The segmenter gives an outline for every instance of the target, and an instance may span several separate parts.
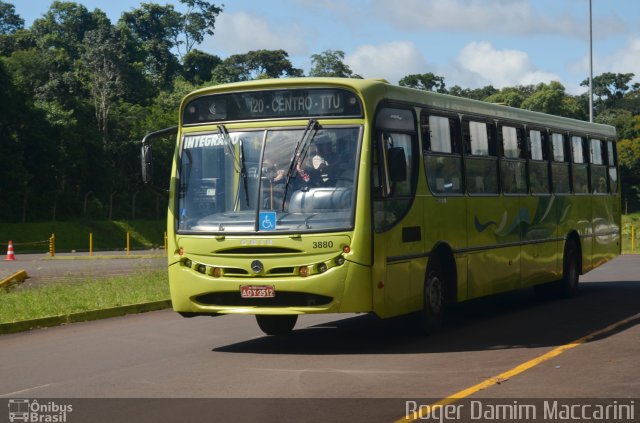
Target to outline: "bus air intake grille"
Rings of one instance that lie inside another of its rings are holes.
[[[241,255],[253,255],[276,254],[286,254],[301,253],[301,250],[283,247],[265,247],[255,246],[253,247],[249,246],[247,247],[241,247],[219,250],[215,252],[218,254]]]
[[[242,298],[239,292],[225,292],[211,293],[198,296],[193,299],[203,305],[221,306],[260,307],[306,307],[323,306],[331,303],[333,299],[327,296],[298,292],[276,292],[276,297],[266,298]]]
[[[224,273],[227,275],[248,275],[249,273],[247,270],[239,268],[224,268]]]
[[[274,268],[269,271],[269,274],[277,275],[288,274],[295,274],[295,268],[293,267],[280,267],[278,268]]]

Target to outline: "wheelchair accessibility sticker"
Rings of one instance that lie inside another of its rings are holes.
[[[276,222],[277,218],[276,216],[276,212],[259,212],[259,230],[276,230]]]

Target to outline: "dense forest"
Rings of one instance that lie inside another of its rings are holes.
[[[166,200],[140,184],[139,142],[145,133],[176,124],[178,103],[186,93],[201,86],[263,78],[305,76],[303,70],[294,68],[285,50],[257,50],[221,58],[196,49],[207,35],[214,36],[216,19],[224,8],[203,0],[180,0],[182,13],[172,5],[141,3],[138,8],[123,13],[115,24],[99,8],[91,11],[80,3],[56,1],[27,29],[11,2],[0,2],[0,220],[10,222],[62,220],[74,219],[163,218]],[[640,84],[634,81],[635,74],[604,73],[593,78],[595,121],[617,126],[619,141],[618,151],[623,187],[623,205],[630,212],[640,209]],[[557,82],[497,89],[491,86],[475,89],[446,86],[444,77],[428,73],[404,76],[400,85],[466,97],[580,119],[588,120],[587,80],[583,81],[585,94],[573,97]],[[337,76],[359,78],[344,62],[344,51],[328,50],[311,56],[312,66],[307,76]],[[158,161],[169,166],[173,145],[169,142],[153,148]]]

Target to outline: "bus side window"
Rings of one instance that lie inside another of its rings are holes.
[[[505,194],[523,194],[527,193],[526,173],[526,142],[524,132],[524,128],[506,125],[499,125],[498,136],[503,149],[500,168],[501,168],[501,177],[502,189]]]
[[[552,173],[552,184],[553,192],[557,194],[568,194],[570,191],[569,167],[567,149],[567,135],[560,133],[551,133],[552,159],[551,169]]]
[[[549,194],[550,190],[548,163],[548,140],[546,132],[539,130],[529,130],[529,163],[528,170],[529,182],[532,194]]]
[[[467,191],[471,194],[498,194],[499,190],[498,183],[497,152],[494,126],[492,123],[469,120],[463,120],[463,137],[466,155],[465,159],[466,181]]]
[[[462,165],[459,144],[459,121],[457,117],[450,117],[430,115],[423,111],[421,118],[421,127],[424,143],[423,153],[428,185],[432,193],[438,195],[463,194],[462,176]]]
[[[609,192],[612,194],[616,194],[618,190],[618,176],[616,164],[616,158],[615,143],[612,141],[607,141],[607,162],[608,166],[609,186]]]
[[[579,136],[571,136],[572,162],[572,178],[573,192],[576,194],[587,194],[590,192],[589,187],[589,182],[587,158],[585,151],[586,146],[584,138]]]
[[[590,158],[591,156],[590,174],[592,185],[591,187],[594,194],[605,194],[608,192],[607,183],[607,170],[603,155],[602,141],[597,139],[590,139]]]

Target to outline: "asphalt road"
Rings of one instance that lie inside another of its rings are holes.
[[[22,269],[27,272],[28,278],[22,285],[21,289],[35,286],[45,283],[60,281],[73,281],[82,280],[88,277],[100,277],[124,275],[158,269],[167,269],[167,259],[160,250],[144,250],[142,251],[132,251],[128,257],[125,251],[106,251],[96,252],[91,258],[87,252],[79,253],[60,253],[51,259],[48,254],[16,254],[16,261],[0,261],[0,279],[7,277]]]
[[[200,421],[203,413],[212,421],[341,421],[392,421],[404,417],[406,399],[420,399],[420,404],[436,401],[488,380],[496,381],[490,387],[472,392],[468,398],[530,399],[535,398],[636,398],[636,414],[640,416],[640,256],[623,256],[581,278],[581,293],[573,300],[539,300],[529,289],[458,305],[449,311],[448,325],[442,332],[427,338],[414,334],[410,317],[381,321],[369,315],[333,315],[301,316],[293,334],[286,337],[264,337],[251,316],[228,316],[185,319],[169,310],[0,336],[0,398],[56,398],[58,402],[80,401],[75,408],[77,418],[87,413],[93,421],[123,418],[128,421]],[[588,341],[514,376],[496,380],[496,376],[544,354],[625,319],[627,323],[614,327]],[[81,400],[77,398],[136,398],[132,400]],[[169,398],[214,398],[218,400],[165,400]]]

